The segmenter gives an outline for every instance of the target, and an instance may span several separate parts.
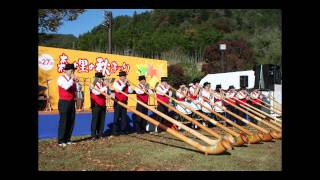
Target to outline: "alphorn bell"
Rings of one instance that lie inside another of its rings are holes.
[[[248,138],[243,134],[238,133],[224,126],[218,122],[211,118],[210,118],[202,113],[199,112],[194,110],[193,108],[186,106],[175,99],[165,94],[165,96],[166,96],[171,99],[188,109],[190,110],[201,117],[205,120],[210,122],[220,128],[227,132],[229,134],[230,134],[235,137],[235,142],[232,144],[235,146],[242,146],[243,144],[248,142]]]
[[[118,92],[126,96],[132,100],[136,102],[153,112],[170,122],[176,125],[181,128],[190,133],[201,140],[209,144],[210,145],[214,145],[221,140],[213,140],[192,129],[185,125],[180,122],[179,122],[157,110],[153,108],[151,108],[147,105],[144,103],[129,96],[125,93],[121,91]],[[227,147],[230,149],[232,149],[232,147]]]
[[[141,117],[145,120],[162,129],[172,135],[178,138],[184,142],[190,145],[204,153],[206,154],[204,155],[213,154],[223,154],[226,150],[227,147],[224,146],[227,145],[226,140],[222,139],[217,141],[217,143],[213,145],[208,146],[204,146],[197,142],[168,127],[164,125],[150,117],[140,112],[133,108],[131,108],[125,104],[121,102],[118,101],[112,97],[102,92],[99,92],[109,98],[120,105],[121,106],[129,110],[137,115]]]
[[[218,133],[212,129],[209,128],[203,125],[196,120],[182,113],[173,107],[159,99],[155,96],[153,97],[160,103],[167,107],[171,110],[182,116],[182,117],[186,119],[192,123],[196,125],[202,129],[207,132],[214,137],[218,139],[219,139],[223,138],[227,140],[227,142],[234,143],[235,140],[234,139],[232,136],[224,137],[223,137]],[[134,84],[130,82],[130,84],[131,84],[143,91],[147,94],[150,95],[150,94],[143,89],[142,89]],[[231,143],[229,146],[232,147]]]

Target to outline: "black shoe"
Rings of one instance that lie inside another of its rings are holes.
[[[117,132],[113,132],[112,135],[114,136],[118,136],[121,135]]]
[[[128,135],[128,132],[126,131],[122,131],[121,130],[120,135]]]

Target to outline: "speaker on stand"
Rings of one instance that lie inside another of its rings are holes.
[[[248,87],[248,76],[246,75],[244,76],[240,76],[240,87]]]

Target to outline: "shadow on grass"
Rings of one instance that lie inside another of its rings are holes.
[[[87,137],[85,137],[80,139],[74,140],[71,142],[78,143],[84,141],[86,141],[91,140],[91,136]]]
[[[204,154],[202,152],[192,149],[176,145],[172,144],[169,144],[158,141],[145,138],[136,136],[130,136],[141,140],[142,140],[154,143],[161,144],[167,146],[178,148],[183,149],[188,151],[192,151],[200,154]]]
[[[204,154],[203,152],[188,148],[172,144],[160,142],[160,141],[153,140],[137,136],[129,136],[132,137],[142,140],[150,142],[159,144],[172,147],[183,149],[189,151],[195,152],[199,154]],[[227,152],[225,152],[221,154],[218,155],[231,155],[231,153],[230,153],[226,151]],[[171,138],[169,139],[171,139],[183,142],[183,141]],[[164,138],[168,138],[170,137],[166,137]],[[154,135],[157,136],[159,135]],[[163,136],[158,136],[161,137]]]
[[[163,138],[182,142],[184,141],[177,139],[165,136],[161,136],[160,134],[147,134],[149,135]],[[188,134],[182,134],[185,136],[191,139],[197,139],[195,140],[199,139],[193,136],[191,136]],[[211,138],[213,137],[212,136],[208,134],[200,133],[203,135],[209,137],[207,138]],[[212,139],[216,140],[216,138],[214,138]],[[184,132],[179,132],[182,133]]]

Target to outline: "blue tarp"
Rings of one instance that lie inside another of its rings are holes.
[[[38,117],[38,138],[41,139],[52,138],[56,138],[58,134],[58,132],[59,114],[39,114]],[[90,113],[76,113],[75,125],[74,128],[72,136],[89,135],[91,134],[91,126],[92,114]],[[107,133],[111,132],[113,124],[114,113],[112,112],[108,112],[106,113],[105,124],[105,133]],[[134,122],[137,116],[132,113],[132,112],[128,112],[127,115],[128,124],[130,129],[134,128]]]

